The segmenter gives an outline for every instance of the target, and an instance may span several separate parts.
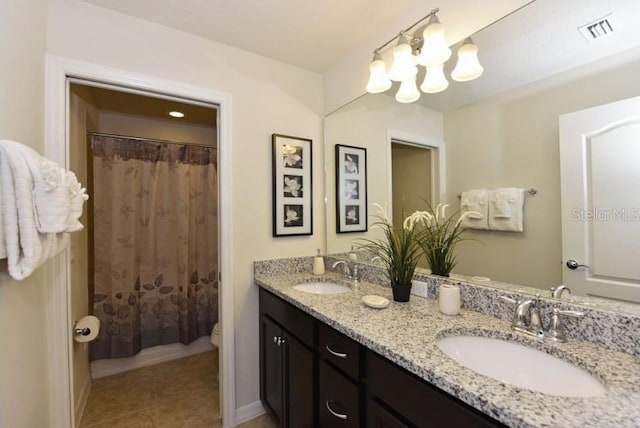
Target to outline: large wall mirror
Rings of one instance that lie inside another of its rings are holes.
[[[468,189],[511,187],[535,188],[538,194],[526,197],[524,212],[524,233],[468,231],[468,236],[478,241],[462,242],[457,248],[458,264],[452,273],[464,275],[489,277],[492,281],[523,285],[545,290],[563,283],[563,270],[567,268],[562,252],[561,181],[559,119],[561,115],[634,97],[640,96],[640,30],[633,20],[640,12],[637,0],[618,0],[614,2],[537,0],[473,35],[485,70],[482,78],[466,83],[451,82],[450,88],[439,94],[422,96],[415,104],[400,104],[395,101],[393,89],[384,94],[366,94],[328,115],[325,124],[327,227],[327,253],[346,253],[357,238],[370,237],[375,233],[336,234],[335,220],[334,145],[343,144],[367,148],[369,214],[373,203],[392,205],[394,183],[392,179],[392,142],[429,148],[429,155],[423,161],[432,179],[430,201],[448,203],[454,211],[460,207],[459,193]],[[607,19],[613,32],[600,40],[588,41],[579,27],[601,18]],[[404,179],[405,192],[412,193],[411,179]],[[640,288],[638,294],[621,300],[640,300]],[[620,303],[636,313],[639,307]],[[627,192],[637,191],[637,187],[628,186]]]

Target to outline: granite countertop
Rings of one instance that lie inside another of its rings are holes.
[[[461,314],[454,317],[441,314],[436,301],[412,295],[409,303],[393,303],[390,288],[364,282],[355,287],[341,276],[330,272],[322,276],[300,273],[281,275],[256,275],[256,284],[280,297],[432,384],[501,422],[512,427],[631,427],[640,425],[640,359],[629,354],[606,349],[588,342],[573,340],[563,344],[543,342],[512,331],[508,322],[480,313],[462,309]],[[546,352],[578,365],[602,381],[608,390],[604,396],[584,398],[557,397],[509,385],[477,373],[461,365],[443,353],[435,342],[440,337],[461,334],[487,336],[511,340]],[[319,296],[295,290],[292,285],[319,280],[348,284],[353,288],[349,293]],[[360,298],[368,293],[387,297],[392,303],[385,309],[368,308]]]

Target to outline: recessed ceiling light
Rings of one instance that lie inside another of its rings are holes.
[[[169,114],[169,116],[176,118],[182,118],[186,115],[185,114],[179,111],[171,111],[167,114]]]

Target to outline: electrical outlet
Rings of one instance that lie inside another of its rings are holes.
[[[425,282],[414,280],[412,282],[412,287],[411,294],[419,296],[424,298],[428,298],[428,284]]]

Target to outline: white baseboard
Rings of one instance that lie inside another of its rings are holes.
[[[91,362],[91,368],[92,378],[95,379],[147,366],[181,358],[216,349],[210,342],[210,336],[203,336],[190,344],[186,345],[179,343],[168,345],[163,345],[157,346],[143,350],[135,356],[127,358],[109,359],[98,360]]]
[[[80,424],[87,402],[91,388],[91,376],[87,375],[80,392],[78,397],[76,397],[75,410],[75,424],[77,428]]]
[[[266,412],[261,402],[262,401],[257,401],[236,409],[236,424],[240,424],[244,422],[262,415]]]

